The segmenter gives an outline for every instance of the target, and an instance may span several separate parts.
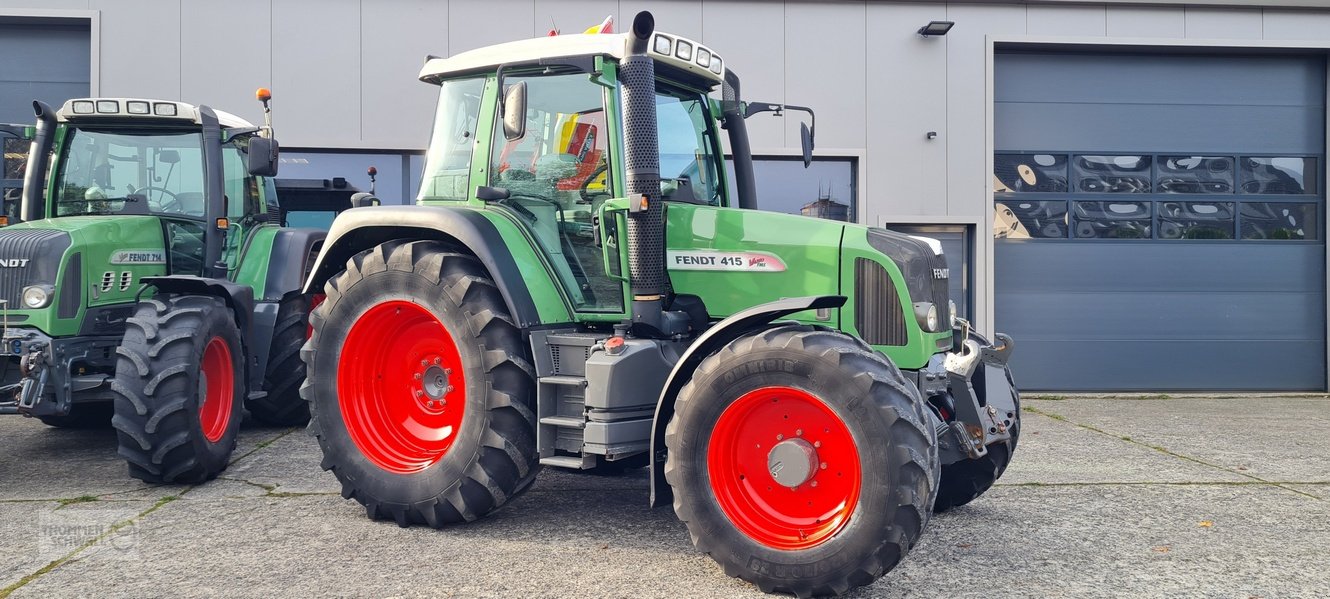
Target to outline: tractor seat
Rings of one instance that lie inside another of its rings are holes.
[[[205,216],[206,206],[203,192],[181,192],[175,195],[179,206],[174,210],[187,215],[201,218]]]

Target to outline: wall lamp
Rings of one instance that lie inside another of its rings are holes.
[[[951,30],[955,23],[951,21],[930,21],[929,23],[918,30],[918,34],[924,37],[939,36],[945,36]]]

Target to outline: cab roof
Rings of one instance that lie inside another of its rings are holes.
[[[578,56],[605,56],[621,60],[629,54],[630,33],[618,34],[569,34],[535,38],[493,45],[460,53],[448,58],[431,57],[427,60],[419,75],[422,81],[433,83],[455,76],[492,71],[502,64],[530,63],[547,58],[562,58]],[[709,80],[713,85],[721,83],[724,72],[724,61],[707,47],[692,40],[668,33],[654,32],[648,47],[648,54],[658,61],[680,68]]]
[[[97,121],[114,119],[121,122],[127,118],[140,118],[157,122],[168,122],[201,124],[198,106],[176,101],[141,98],[101,97],[99,98],[76,98],[66,101],[56,113],[58,122],[92,123]],[[253,124],[238,116],[221,110],[213,109],[221,127],[233,129],[238,128],[255,128]]]

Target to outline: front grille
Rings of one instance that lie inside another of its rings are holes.
[[[9,309],[20,309],[22,289],[36,283],[55,284],[63,253],[70,247],[70,237],[66,232],[55,230],[18,228],[14,229],[0,229],[0,300],[5,300]]]
[[[904,346],[908,343],[904,310],[898,293],[889,274],[881,264],[865,258],[857,258],[855,262],[855,326],[864,342],[875,345]]]
[[[945,256],[934,253],[929,244],[921,239],[884,229],[871,229],[868,233],[868,240],[871,246],[889,257],[899,269],[906,283],[911,302],[932,302],[937,308],[940,321],[945,326],[951,319],[949,303],[949,273]],[[948,278],[938,278],[939,271],[948,273]]]

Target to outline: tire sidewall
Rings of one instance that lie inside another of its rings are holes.
[[[314,394],[314,416],[327,439],[323,451],[333,454],[342,474],[357,481],[360,488],[378,501],[408,504],[429,500],[464,482],[467,468],[478,459],[483,436],[488,428],[488,378],[485,366],[485,349],[463,310],[440,282],[436,283],[421,274],[409,271],[388,270],[366,274],[336,294],[330,294],[320,309],[325,310],[322,327],[314,334],[320,338],[311,380]],[[452,337],[462,361],[466,395],[464,412],[457,438],[437,462],[418,472],[407,474],[394,473],[383,469],[364,456],[350,436],[341,410],[338,382],[339,367],[348,333],[357,321],[374,306],[393,300],[413,302],[423,307],[436,317]]]
[[[860,488],[857,503],[846,526],[818,546],[797,550],[780,550],[761,544],[737,530],[722,510],[710,482],[706,458],[680,462],[681,475],[690,489],[705,489],[705,497],[676,492],[676,497],[690,504],[694,518],[715,535],[717,549],[731,553],[733,562],[743,564],[772,578],[803,581],[837,576],[840,570],[857,566],[856,560],[866,551],[865,544],[880,545],[884,536],[879,532],[892,523],[888,516],[897,508],[892,498],[894,466],[887,439],[874,439],[871,430],[886,430],[888,425],[879,410],[868,397],[869,386],[857,380],[847,380],[837,364],[802,351],[780,348],[762,348],[726,362],[726,369],[700,374],[693,380],[690,396],[674,417],[678,419],[680,447],[691,447],[690,455],[708,457],[712,429],[724,410],[749,391],[768,386],[785,386],[801,389],[818,398],[839,417],[854,440],[860,461]]]

